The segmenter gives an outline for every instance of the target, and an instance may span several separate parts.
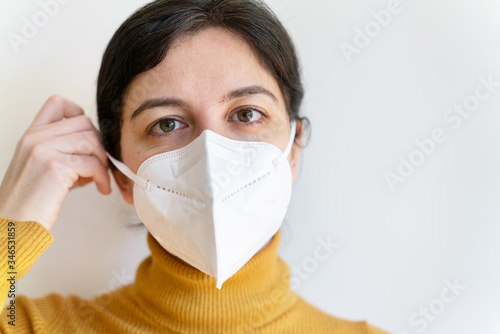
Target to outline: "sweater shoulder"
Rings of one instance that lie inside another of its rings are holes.
[[[121,325],[125,325],[126,321],[114,321],[123,316],[131,316],[135,310],[134,306],[127,298],[126,291],[131,285],[127,285],[113,291],[107,292],[88,299],[73,294],[65,296],[55,292],[40,298],[30,298],[24,295],[19,295],[15,301],[15,327],[10,326],[4,318],[7,319],[8,309],[4,308],[0,321],[0,333],[34,333],[38,334],[61,333],[87,333],[116,332]]]
[[[312,305],[301,297],[299,295],[297,302],[294,308],[289,312],[296,313],[294,317],[298,320],[298,326],[300,326],[304,332],[317,332],[345,334],[388,334],[388,333],[367,323],[366,321],[356,321],[340,318],[329,314]]]
[[[31,298],[24,295],[18,295],[15,300],[14,322],[15,326],[13,326],[6,321],[9,312],[8,308],[4,308],[1,315],[0,326],[2,333],[32,333],[43,334],[54,333],[63,328],[65,332],[82,320],[85,320],[87,308],[86,305],[88,301],[74,295],[64,296],[56,293],[52,293],[48,295],[40,298]]]

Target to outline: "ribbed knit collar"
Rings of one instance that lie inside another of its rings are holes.
[[[221,290],[216,288],[216,279],[184,263],[164,250],[160,244],[148,232],[148,243],[152,253],[138,268],[134,289],[140,307],[158,322],[170,330],[182,333],[204,332],[223,333],[241,333],[260,327],[277,318],[293,306],[297,299],[296,295],[289,289],[290,273],[288,266],[276,255],[281,238],[281,229],[273,238],[268,246],[258,253],[235,274],[224,283]]]

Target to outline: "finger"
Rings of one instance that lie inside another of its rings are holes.
[[[72,168],[74,157],[74,155],[92,155],[98,158],[101,163],[106,169],[109,168],[108,159],[104,148],[101,143],[95,129],[93,130],[89,130],[67,134],[67,135],[57,137],[46,143],[43,145],[51,146],[67,156],[64,158],[66,159],[65,164]]]
[[[93,182],[92,178],[86,178],[80,177],[73,185],[69,190],[71,190],[75,188],[83,186],[91,182]]]
[[[36,129],[37,134],[40,133],[47,133],[53,136],[61,136],[72,133],[82,131],[91,130],[95,130],[96,133],[100,133],[95,127],[89,117],[85,115],[79,115],[71,118],[67,118],[59,122],[51,123],[40,126]]]
[[[61,120],[64,118],[68,118],[83,115],[84,113],[83,109],[73,102],[61,97],[57,95],[53,95],[47,100],[38,113],[32,123],[32,126],[38,126],[56,122]]]
[[[106,169],[99,160],[94,156],[80,155],[76,155],[73,157],[75,162],[73,166],[69,167],[74,170],[82,180],[84,184],[88,183],[86,179],[91,178],[96,184],[98,191],[104,194],[109,194],[111,191],[110,181],[110,177]]]

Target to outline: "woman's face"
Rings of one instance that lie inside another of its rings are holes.
[[[192,36],[184,36],[174,42],[163,61],[152,69],[138,75],[130,84],[125,93],[120,145],[123,162],[136,173],[140,165],[151,156],[183,147],[187,145],[207,129],[231,139],[246,141],[264,141],[272,144],[284,151],[290,137],[290,123],[281,91],[275,79],[261,66],[248,45],[239,38],[220,28],[210,28]],[[118,171],[114,171],[114,175],[126,202],[133,204],[133,182]],[[296,178],[300,147],[294,144],[288,159],[291,164],[293,179]]]

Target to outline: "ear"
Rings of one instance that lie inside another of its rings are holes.
[[[296,135],[295,140],[292,146],[289,158],[292,174],[292,180],[295,181],[298,176],[298,169],[300,158],[301,149],[303,132],[304,128],[302,121],[296,120]]]
[[[112,173],[122,195],[122,196],[126,203],[130,204],[134,204],[133,195],[133,181],[132,181],[116,168],[112,168]]]

